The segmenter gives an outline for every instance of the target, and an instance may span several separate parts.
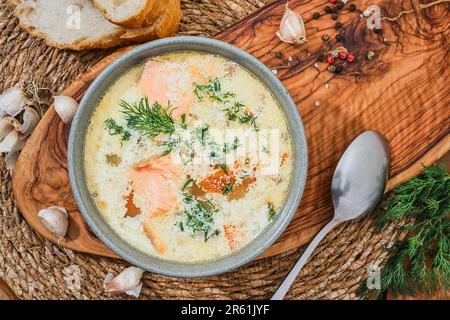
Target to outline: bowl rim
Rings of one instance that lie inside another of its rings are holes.
[[[104,69],[90,85],[83,97],[71,125],[68,144],[68,169],[71,188],[80,211],[93,233],[109,248],[115,253],[133,265],[151,272],[169,276],[182,277],[199,277],[220,274],[237,268],[254,259],[273,244],[280,236],[290,222],[300,202],[305,186],[308,164],[308,156],[306,136],[301,118],[295,104],[287,91],[272,71],[256,58],[242,50],[230,44],[214,39],[192,36],[177,36],[158,40],[138,46],[119,57]],[[292,174],[287,196],[282,208],[270,224],[254,239],[248,244],[237,251],[216,260],[208,260],[197,263],[188,263],[166,260],[146,254],[126,242],[111,228],[97,208],[89,192],[85,178],[84,159],[84,143],[90,118],[99,100],[107,89],[112,84],[123,74],[132,67],[152,57],[177,51],[199,51],[222,56],[241,65],[257,77],[273,95],[280,106],[287,122],[291,137],[291,142],[294,154]]]

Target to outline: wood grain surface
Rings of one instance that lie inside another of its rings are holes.
[[[450,75],[449,62],[449,14],[447,2],[422,9],[418,0],[386,0],[350,1],[363,10],[369,5],[378,4],[384,17],[400,17],[396,20],[383,18],[381,34],[370,31],[366,26],[366,18],[360,16],[360,12],[340,11],[339,19],[344,25],[340,30],[335,29],[335,21],[327,14],[316,20],[312,19],[313,12],[320,11],[329,3],[325,0],[291,0],[290,8],[303,15],[307,30],[308,42],[303,45],[291,45],[281,42],[275,35],[284,10],[284,1],[275,1],[216,37],[250,53],[275,70],[296,103],[304,123],[308,142],[309,162],[308,178],[300,206],[293,220],[280,238],[263,256],[270,256],[306,244],[332,216],[332,205],[330,197],[330,185],[335,166],[344,150],[355,137],[366,130],[378,130],[387,138],[392,154],[391,177],[388,190],[416,175],[423,165],[431,165],[450,149],[450,115],[448,81]],[[113,253],[108,249],[88,230],[71,194],[67,172],[67,140],[69,128],[61,122],[51,107],[22,152],[13,175],[13,187],[17,204],[26,219],[39,233],[53,241],[58,242],[38,221],[37,212],[46,206],[61,205],[69,209],[70,225],[68,238],[58,244],[79,251],[114,257]],[[315,64],[319,54],[343,45],[357,57],[357,62],[345,65],[342,73],[338,75],[327,71],[326,63]],[[79,100],[90,83],[103,68],[128,48],[124,48],[102,61],[63,92]],[[370,61],[365,58],[368,51],[374,51],[376,58]],[[334,41],[337,32],[345,36],[345,42]],[[326,45],[320,37],[327,32],[331,40]],[[276,58],[275,52],[283,52],[283,59]]]

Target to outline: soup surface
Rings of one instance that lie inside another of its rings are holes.
[[[86,178],[90,192],[99,210],[116,233],[131,245],[147,254],[170,260],[186,262],[197,262],[220,258],[242,248],[261,233],[280,210],[287,194],[292,168],[292,152],[290,136],[283,113],[267,88],[247,70],[237,64],[222,57],[198,52],[182,52],[155,57],[123,74],[109,89],[94,110],[88,129],[85,148]]]

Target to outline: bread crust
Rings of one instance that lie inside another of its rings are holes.
[[[145,7],[141,11],[138,15],[129,17],[128,19],[123,20],[119,20],[115,19],[109,14],[107,9],[100,4],[98,0],[92,0],[92,2],[99,10],[106,19],[113,23],[121,26],[128,29],[132,29],[148,27],[152,25],[158,18],[163,12],[165,5],[163,0],[147,0]]]

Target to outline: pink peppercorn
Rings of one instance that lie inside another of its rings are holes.
[[[331,65],[332,64],[335,62],[335,58],[331,56],[328,56],[327,59],[327,63]]]
[[[349,54],[347,57],[347,61],[350,63],[354,62],[356,59],[356,58],[353,54]]]

